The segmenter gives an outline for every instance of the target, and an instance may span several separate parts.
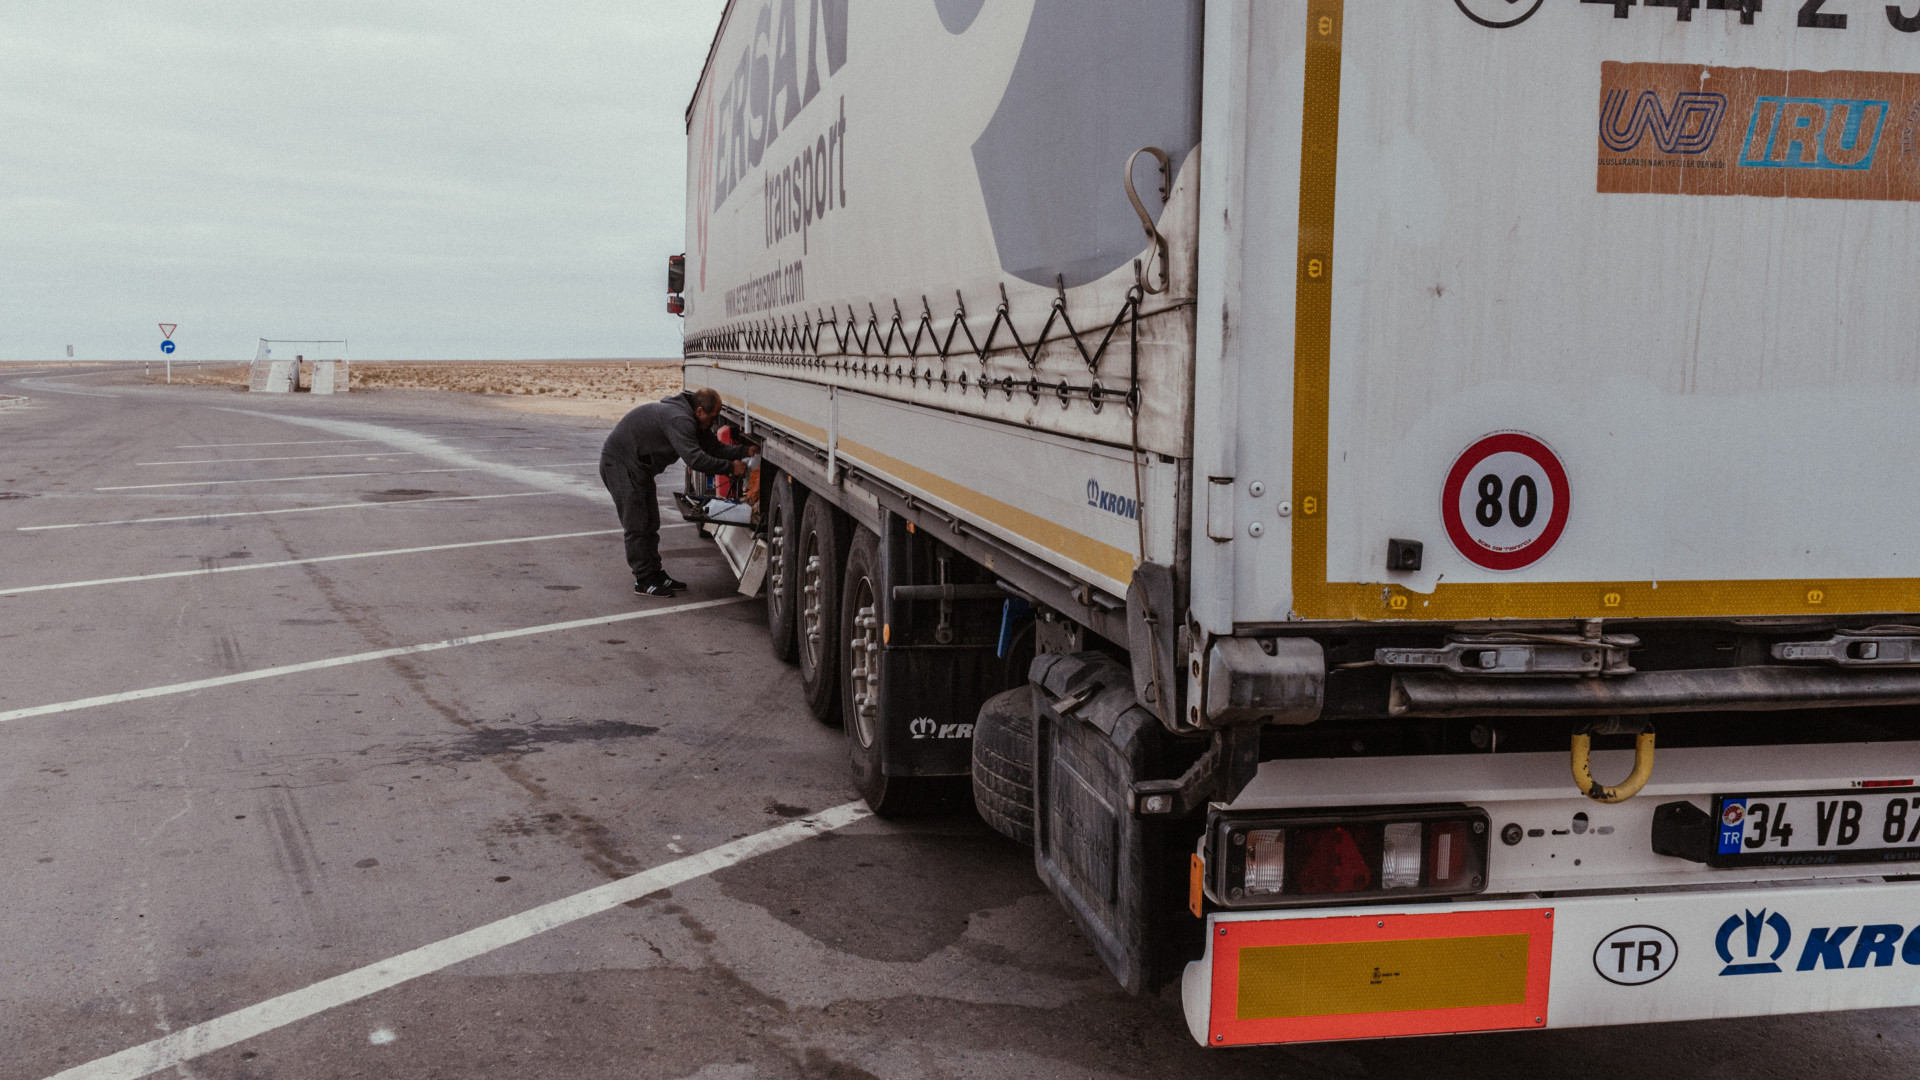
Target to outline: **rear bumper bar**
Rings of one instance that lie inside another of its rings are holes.
[[[1715,669],[1643,672],[1627,676],[1566,679],[1466,678],[1442,674],[1413,673],[1397,675],[1393,682],[1389,708],[1393,716],[1431,718],[1479,716],[1578,715],[1661,712],[1757,711],[1850,706],[1920,704],[1920,669],[1851,670],[1758,666]]]
[[[1912,883],[1835,884],[1820,887],[1671,892],[1293,912],[1215,913],[1207,918],[1207,956],[1187,966],[1182,988],[1185,1017],[1196,1040],[1209,1047],[1482,1031],[1576,1027],[1920,1005],[1920,886]]]

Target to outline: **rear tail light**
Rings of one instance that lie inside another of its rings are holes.
[[[1342,825],[1323,828],[1303,828],[1296,831],[1300,855],[1295,891],[1313,894],[1339,894],[1365,891],[1372,887],[1376,879],[1374,865],[1377,861],[1362,845],[1373,838],[1367,829],[1353,830]],[[1378,842],[1366,845],[1377,852]]]
[[[1384,825],[1383,836],[1381,884],[1384,889],[1415,888],[1421,884],[1422,869],[1423,825],[1418,822],[1399,822]]]
[[[1340,900],[1472,894],[1486,888],[1489,823],[1484,811],[1458,806],[1252,815],[1216,815],[1208,832],[1208,893],[1225,907],[1270,907]]]
[[[1279,896],[1284,890],[1285,878],[1286,830],[1251,830],[1246,835],[1246,850],[1245,889],[1250,896]]]
[[[1468,822],[1435,822],[1428,827],[1429,837],[1427,844],[1428,879],[1434,886],[1448,889],[1464,887],[1484,867],[1484,846],[1478,859],[1472,853],[1471,834]]]
[[[669,256],[667,289],[668,297],[668,313],[676,315],[684,315],[685,307],[683,294],[685,290],[685,255]]]

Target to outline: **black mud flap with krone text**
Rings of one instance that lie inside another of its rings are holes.
[[[1016,641],[1008,656],[1002,656],[1005,597],[989,582],[960,582],[955,579],[978,574],[970,563],[909,527],[903,519],[889,513],[880,546],[886,582],[882,639],[882,772],[889,776],[966,776],[971,769],[973,730],[985,700],[1024,681],[1030,648]],[[926,591],[950,585],[953,596],[928,599]]]

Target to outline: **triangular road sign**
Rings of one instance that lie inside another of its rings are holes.
[[[158,326],[162,331],[165,339],[170,340],[172,334],[177,328],[177,324],[160,323]]]

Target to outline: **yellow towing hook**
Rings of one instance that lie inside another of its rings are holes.
[[[1655,755],[1655,735],[1649,724],[1646,729],[1636,735],[1634,766],[1629,776],[1617,786],[1607,787],[1595,781],[1591,772],[1591,730],[1580,730],[1571,737],[1571,770],[1577,786],[1584,795],[1600,803],[1614,804],[1626,801],[1640,792],[1651,777]]]

